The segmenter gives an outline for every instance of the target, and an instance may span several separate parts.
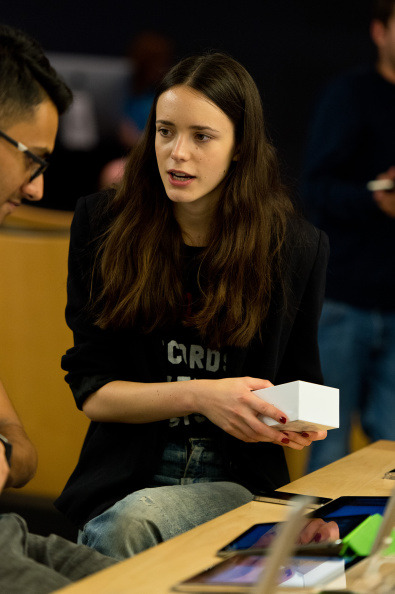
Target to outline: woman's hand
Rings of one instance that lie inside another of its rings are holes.
[[[289,431],[283,432],[267,425],[257,417],[261,415],[267,416],[283,424],[287,422],[287,417],[281,410],[252,393],[252,391],[273,386],[270,381],[249,377],[229,378],[217,380],[196,380],[194,385],[195,389],[196,410],[207,417],[212,422],[231,435],[245,442],[270,442],[288,446],[294,449],[300,449],[311,444],[314,439],[323,439],[326,435],[322,432],[297,433]]]
[[[332,542],[340,538],[339,528],[337,523],[333,521],[327,522],[320,518],[314,518],[316,519],[309,520],[304,527],[299,535],[298,544],[302,545],[310,543],[315,543],[327,541]]]
[[[327,436],[327,430],[320,431],[298,432],[289,431],[288,429],[282,432],[287,435],[290,440],[291,446],[293,449],[297,449],[301,450],[305,447],[311,445],[311,442],[325,439]]]
[[[298,545],[305,545],[311,543],[315,543],[327,541],[332,542],[340,538],[339,528],[337,523],[333,521],[327,522],[320,518],[313,518],[315,519],[308,520],[297,537],[295,544]],[[272,544],[277,535],[282,523],[276,524],[254,543],[254,547],[267,547]]]

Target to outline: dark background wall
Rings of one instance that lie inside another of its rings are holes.
[[[353,65],[371,60],[375,54],[369,36],[370,0],[262,0],[258,2],[239,0],[238,7],[233,3],[201,1],[197,3],[164,1],[80,0],[36,0],[30,3],[24,0],[2,3],[0,20],[23,29],[38,38],[47,51],[66,52],[122,56],[129,40],[142,29],[156,28],[172,36],[176,43],[177,58],[210,49],[224,50],[243,63],[255,78],[262,96],[269,133],[278,150],[285,176],[291,185],[297,185],[307,127],[317,94],[327,80],[339,72]]]

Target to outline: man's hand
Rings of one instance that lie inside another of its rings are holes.
[[[373,198],[380,209],[388,216],[395,219],[395,190],[386,191],[382,190],[377,191],[373,192]],[[377,179],[389,179],[395,182],[395,166],[391,167],[385,172],[377,176]]]
[[[6,483],[10,470],[10,468],[7,461],[6,456],[4,444],[0,441],[0,493],[1,493]]]
[[[12,453],[11,470],[8,466],[5,455],[5,449],[3,443],[0,443],[1,448],[0,455],[0,487],[22,487],[33,477],[37,466],[37,454],[35,449],[25,432],[22,424],[12,404],[5,391],[4,387],[0,380],[0,433],[9,440],[13,448]]]

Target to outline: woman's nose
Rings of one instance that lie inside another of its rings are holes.
[[[176,161],[183,161],[188,159],[189,155],[188,140],[184,137],[180,135],[175,140],[172,150],[171,157]]]

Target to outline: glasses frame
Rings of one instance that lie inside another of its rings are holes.
[[[24,144],[15,140],[4,132],[0,130],[0,137],[4,138],[8,142],[14,146],[19,151],[26,155],[39,165],[36,171],[31,175],[29,179],[29,183],[39,176],[42,175],[49,165],[49,162],[30,151]]]

